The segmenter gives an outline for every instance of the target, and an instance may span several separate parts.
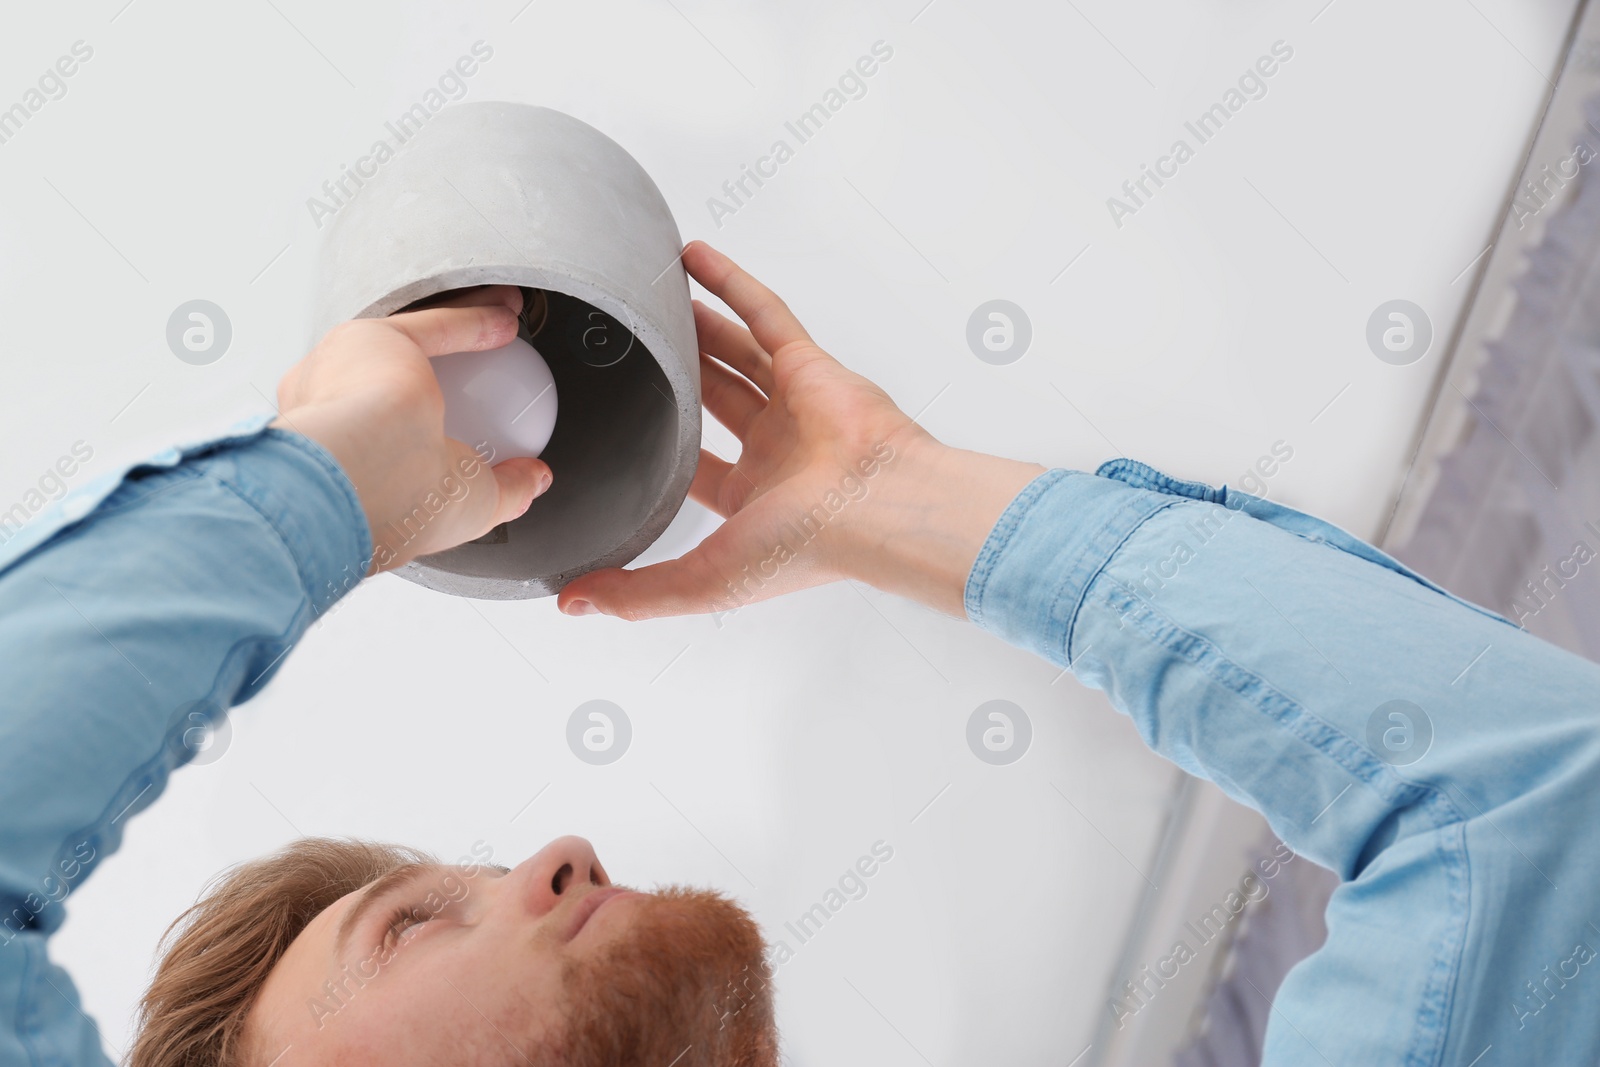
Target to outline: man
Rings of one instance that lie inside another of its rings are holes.
[[[1584,1008],[1600,927],[1600,838],[1585,829],[1600,804],[1600,669],[1446,593],[1343,531],[1291,509],[1114,460],[1092,476],[946,448],[909,420],[884,393],[820,350],[781,301],[720,254],[695,242],[682,261],[748,328],[697,305],[705,404],[744,444],[736,465],[703,454],[691,495],[728,520],[682,560],[582,577],[560,593],[562,611],[633,619],[715,610],[848,576],[961,615],[1103,687],[1155,750],[1264,812],[1281,839],[1344,878],[1328,909],[1328,943],[1287,977],[1272,1008],[1265,1064],[1592,1063],[1600,1053],[1600,1014]],[[94,861],[71,858],[82,826],[101,854],[116,843],[118,806],[146,804],[182,753],[179,683],[199,678],[216,707],[248,698],[325,603],[315,596],[342,567],[396,566],[404,546],[372,545],[372,535],[444,476],[470,477],[477,502],[454,515],[426,551],[463,541],[524,510],[546,475],[534,462],[483,471],[443,429],[426,355],[503,344],[514,328],[515,293],[487,289],[440,308],[337,328],[284,380],[275,428],[231,438],[87,496],[0,561],[0,668],[10,685],[0,755],[8,821],[0,840],[0,886],[11,903],[48,877],[74,884]],[[145,1025],[170,1043],[134,1063],[533,1062],[652,1062],[662,1049],[688,1063],[774,1063],[763,982],[746,980],[737,1011],[718,1007],[754,945],[744,917],[718,897],[617,895],[583,843],[563,839],[506,875],[430,866],[385,886],[401,855],[338,856],[337,899],[308,899],[294,874],[318,862],[313,851],[264,868],[206,902],[207,943],[177,943],[164,961]],[[60,919],[52,904],[0,950],[1,1041],[18,1062],[101,1063],[65,976],[45,970],[42,940]],[[295,919],[210,1013],[184,1018],[184,1000],[218,997],[202,967],[208,942],[227,960],[241,900],[276,901]],[[390,946],[389,961],[315,1020],[294,1010],[336,972]],[[396,913],[342,953],[340,934],[366,880]],[[1427,754],[1400,767],[1386,738],[1397,707],[1432,731]],[[694,946],[686,999],[647,990],[674,965],[673,936]],[[856,499],[798,548],[789,531],[839,493]],[[636,1009],[589,1019],[567,985]],[[740,1027],[748,1041],[716,1049],[715,1036]],[[438,910],[416,895],[436,879]],[[226,1031],[233,1059],[206,1042]]]

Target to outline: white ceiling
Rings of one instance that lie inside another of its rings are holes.
[[[6,328],[0,511],[80,439],[95,449],[86,475],[265,408],[280,373],[304,352],[316,230],[306,202],[479,39],[492,47],[466,98],[534,101],[578,115],[619,140],[656,177],[687,237],[709,238],[783,293],[819,339],[952,443],[1078,468],[1126,453],[1187,477],[1232,482],[1279,440],[1294,448],[1271,493],[1372,537],[1386,515],[1448,337],[1539,112],[1574,0],[1211,2],[827,0],[791,4],[661,0],[326,4],[309,0],[100,0],[12,9],[0,47],[0,107],[81,38],[94,55],[0,153],[0,312]],[[365,585],[289,658],[267,694],[235,713],[232,745],[216,763],[184,770],[73,902],[57,948],[117,1051],[159,933],[217,870],[303,834],[353,834],[418,844],[453,860],[481,838],[512,863],[560,832],[585,833],[620,880],[711,882],[741,896],[777,936],[880,839],[895,857],[778,976],[792,1063],[1067,1063],[1089,1044],[1174,780],[1098,693],[966,626],[864,588],[834,587],[711,619],[630,624],[558,617],[549,601],[471,605],[386,576]],[[717,227],[707,201],[881,39],[894,57],[748,204]],[[1281,39],[1294,57],[1120,229],[1105,203]],[[1421,304],[1439,336],[1429,357],[1407,368],[1380,362],[1364,346],[1368,314],[1395,297]],[[596,697],[616,701],[633,719],[633,749],[608,768],[581,764],[563,742],[568,714]],[[981,764],[965,746],[967,716],[996,697],[1021,704],[1034,722],[1033,750],[1009,768]],[[165,346],[167,315],[195,297],[217,302],[233,321],[232,349],[210,367],[182,364]],[[971,311],[994,297],[1017,302],[1033,321],[1032,349],[1011,366],[981,363],[964,342]],[[709,524],[691,504],[652,556],[690,544]]]

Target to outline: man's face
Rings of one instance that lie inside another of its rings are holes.
[[[331,903],[305,927],[273,968],[249,1014],[248,1035],[262,1063],[285,1067],[323,1063],[396,1065],[450,1062],[535,1064],[562,1063],[674,1062],[683,1067],[703,1062],[777,1063],[760,932],[744,910],[714,894],[681,889],[645,894],[612,885],[586,840],[560,837],[513,870],[432,865],[401,869]]]

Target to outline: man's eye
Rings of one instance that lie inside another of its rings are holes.
[[[413,929],[425,923],[430,917],[422,909],[402,906],[393,913],[387,923],[385,941],[398,941]]]

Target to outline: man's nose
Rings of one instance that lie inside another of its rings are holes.
[[[611,884],[589,841],[578,836],[565,836],[551,842],[519,867],[518,872],[526,877],[528,907],[535,917],[542,917],[576,892],[592,886],[607,886]]]

